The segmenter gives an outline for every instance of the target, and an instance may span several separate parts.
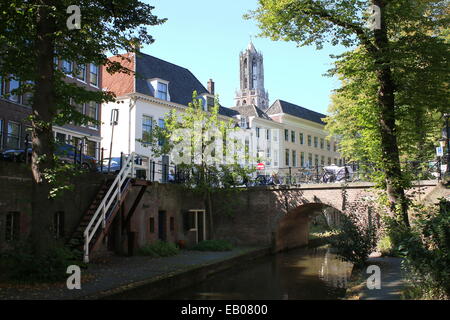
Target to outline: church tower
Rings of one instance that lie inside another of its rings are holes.
[[[251,105],[255,105],[265,111],[269,106],[269,97],[267,92],[264,87],[264,78],[263,55],[256,50],[251,40],[245,51],[240,53],[240,89],[236,93],[236,106]]]

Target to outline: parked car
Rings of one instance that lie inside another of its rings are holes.
[[[121,167],[120,163],[121,159],[120,157],[112,157],[112,158],[107,158],[103,159],[102,164],[103,165],[98,166],[97,170],[104,173],[111,172],[117,173],[120,171]],[[111,159],[111,163],[109,165],[110,160]]]
[[[75,155],[75,147],[71,145],[67,144],[58,144],[56,146],[55,155],[57,155],[59,160],[65,163],[75,163],[80,164],[82,168],[92,170],[96,169],[96,158],[83,154],[80,155],[78,151]],[[10,161],[25,162],[25,149],[10,149],[4,151],[1,155],[1,159],[6,161]],[[27,152],[30,161],[31,159],[32,149],[28,147]]]
[[[7,161],[21,162],[25,162],[25,149],[10,149],[8,150],[3,151],[5,152],[0,153],[0,159]],[[29,161],[31,158],[31,148],[28,148],[28,153]]]

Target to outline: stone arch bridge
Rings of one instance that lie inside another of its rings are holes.
[[[377,191],[373,188],[375,184],[364,182],[344,184],[312,184],[295,187],[255,187],[232,193],[214,195],[213,209],[215,237],[221,239],[229,239],[237,244],[246,245],[270,245],[277,251],[308,244],[309,225],[312,218],[324,209],[342,213],[359,207],[368,211],[367,200],[375,200]],[[437,181],[417,181],[412,189],[408,190],[408,196],[420,201],[426,197],[437,185]]]

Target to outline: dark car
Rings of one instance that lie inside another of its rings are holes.
[[[80,164],[82,168],[92,170],[96,168],[96,158],[83,154],[80,155],[79,152],[75,153],[75,147],[71,145],[67,144],[56,144],[55,156],[56,154],[61,162],[68,163],[75,163]],[[10,149],[4,151],[1,155],[1,159],[6,161],[10,161],[25,162],[25,149]],[[31,159],[32,149],[28,147],[27,152],[29,162]]]
[[[9,161],[21,162],[25,162],[25,149],[8,149],[10,150],[6,150],[2,153],[0,153],[0,157],[2,160]],[[31,148],[28,148],[28,153],[29,161],[31,158]]]
[[[98,166],[97,170],[100,172],[110,172],[117,173],[120,171],[121,167],[121,158],[119,157],[114,157],[110,158],[107,158],[103,159],[103,161],[102,166]],[[110,161],[111,158],[111,163]]]

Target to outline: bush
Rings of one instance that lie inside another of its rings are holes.
[[[19,244],[14,246],[13,248],[2,253],[0,257],[2,261],[2,267],[8,275],[10,279],[22,282],[53,282],[65,280],[68,276],[66,272],[69,265],[77,265],[81,266],[83,264],[77,259],[77,255],[69,249],[65,247],[55,247],[49,250],[47,254],[43,256],[36,256],[28,245]]]
[[[142,247],[137,251],[141,255],[156,257],[166,257],[175,255],[179,253],[179,248],[173,243],[166,242],[157,240],[159,241],[157,241]]]
[[[416,215],[410,232],[404,235],[400,248],[405,260],[404,266],[407,271],[409,281],[411,285],[409,292],[412,296],[408,298],[435,299],[450,299],[450,202],[445,200],[441,200],[439,208],[420,208]]]
[[[205,251],[229,251],[233,249],[233,245],[229,242],[225,240],[205,240],[200,242],[196,245],[191,248],[192,250]]]
[[[349,210],[346,215],[342,218],[341,223],[340,232],[333,238],[331,240],[333,247],[337,250],[337,254],[345,260],[353,263],[358,267],[363,266],[371,253],[376,249],[377,239],[377,226],[374,218],[368,219],[367,215],[358,215],[354,210]]]

